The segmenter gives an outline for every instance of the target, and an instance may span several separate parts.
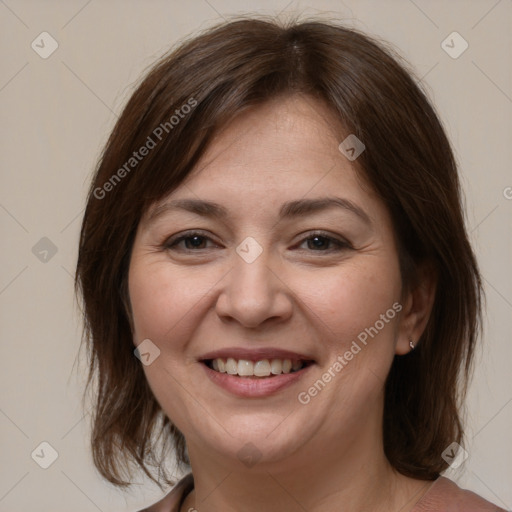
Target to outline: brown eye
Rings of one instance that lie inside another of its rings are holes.
[[[322,249],[327,249],[330,247],[332,240],[326,237],[320,236],[315,236],[307,239],[308,248],[311,249],[317,250]]]
[[[201,233],[195,232],[190,232],[170,239],[164,243],[164,248],[172,250],[180,250],[191,251],[207,249],[208,241],[213,242],[210,238],[205,235]]]
[[[346,242],[324,234],[313,234],[302,241],[300,245],[307,244],[307,249],[311,251],[320,252],[328,252],[339,251],[348,248],[350,248],[350,244]]]

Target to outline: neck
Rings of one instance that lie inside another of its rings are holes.
[[[192,509],[211,512],[234,512],[242,509],[246,512],[268,511],[327,512],[332,511],[359,512],[370,510],[374,512],[410,511],[426,483],[399,475],[391,466],[384,455],[380,425],[371,425],[359,430],[351,436],[338,436],[336,443],[326,447],[324,439],[313,439],[296,452],[282,460],[262,460],[249,469],[238,461],[224,459],[218,454],[207,456],[204,450],[197,450],[193,444],[188,447],[195,485],[194,491],[188,496],[181,510],[186,511]]]

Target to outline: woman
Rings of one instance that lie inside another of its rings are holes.
[[[274,22],[250,19],[227,22],[185,43],[153,68],[128,102],[106,146],[91,187],[82,228],[76,282],[82,295],[91,360],[89,383],[98,378],[92,444],[95,464],[106,479],[117,485],[128,485],[133,460],[156,482],[173,483],[163,469],[171,440],[180,463],[192,471],[165,497],[147,511],[404,511],[502,510],[439,475],[446,467],[460,465],[466,456],[459,407],[467,385],[481,313],[481,282],[465,229],[457,171],[450,145],[431,105],[395,55],[365,35],[333,24],[310,22],[281,26]]]

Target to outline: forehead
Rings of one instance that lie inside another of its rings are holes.
[[[203,157],[189,177],[191,181],[199,174],[204,174],[206,178],[217,179],[224,175],[229,179],[242,175],[246,178],[262,176],[267,180],[277,179],[281,182],[288,177],[293,178],[297,174],[304,175],[308,167],[312,170],[331,167],[336,163],[341,164],[345,163],[347,168],[351,167],[348,161],[340,162],[342,156],[337,148],[342,136],[340,123],[325,105],[308,97],[296,95],[291,97],[276,98],[242,113],[218,133]],[[234,172],[229,176],[229,170]]]
[[[150,209],[149,215],[171,199],[191,199],[216,201],[240,212],[251,209],[255,213],[262,209],[279,211],[283,203],[305,198],[325,197],[335,195],[344,197],[355,203],[361,203],[376,198],[353,162],[349,161],[337,148],[346,135],[341,123],[326,105],[309,97],[296,95],[291,97],[277,98],[243,112],[218,133],[196,166],[179,187]]]

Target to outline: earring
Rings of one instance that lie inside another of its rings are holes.
[[[412,338],[409,338],[409,344],[411,348],[411,350],[414,350],[415,346],[412,340]]]

